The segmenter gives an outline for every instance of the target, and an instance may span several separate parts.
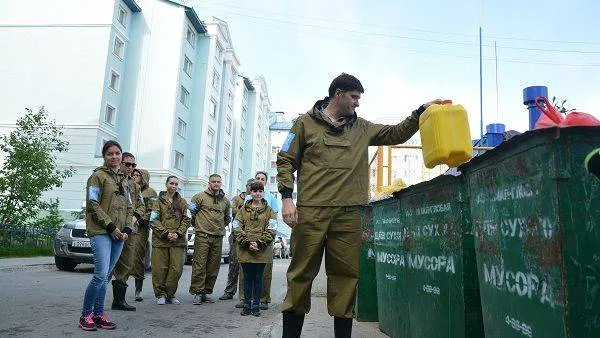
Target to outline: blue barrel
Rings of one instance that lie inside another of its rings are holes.
[[[545,86],[531,86],[523,89],[523,104],[528,106],[529,114],[529,130],[534,130],[535,124],[539,118],[542,112],[536,108],[534,100],[535,98],[540,96],[548,98],[548,88]]]
[[[495,147],[504,141],[505,125],[500,123],[493,123],[495,124],[490,124],[486,126],[486,146]]]

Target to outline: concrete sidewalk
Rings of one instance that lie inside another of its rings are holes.
[[[54,256],[40,256],[38,257],[11,258],[0,258],[0,269],[17,269],[26,266],[49,265],[54,265]]]
[[[306,316],[301,337],[320,338],[330,338],[334,336],[333,325],[333,318],[327,313],[326,297],[311,297],[312,304],[310,313]],[[377,322],[359,322],[354,319],[353,324],[352,338],[387,338],[389,337],[379,330]],[[280,338],[282,335],[282,314],[277,315],[277,321],[260,333],[259,337],[264,338]]]

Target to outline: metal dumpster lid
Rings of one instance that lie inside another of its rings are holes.
[[[486,160],[491,157],[496,156],[497,153],[513,148],[516,144],[521,143],[525,140],[545,134],[554,135],[555,139],[559,138],[561,134],[567,133],[570,134],[578,132],[595,132],[600,133],[600,126],[572,126],[570,127],[554,127],[531,130],[525,132],[514,136],[508,140],[503,142],[491,150],[489,150],[482,154],[473,158],[467,162],[458,166],[458,170],[462,173],[471,166]]]

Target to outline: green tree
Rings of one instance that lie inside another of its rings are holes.
[[[27,107],[25,115],[19,118],[16,123],[16,129],[9,134],[0,136],[0,148],[5,154],[4,162],[0,170],[0,224],[26,225],[35,224],[43,226],[56,226],[62,221],[58,213],[58,200],[44,201],[41,197],[42,193],[50,189],[61,186],[64,179],[73,175],[73,168],[61,169],[57,168],[57,155],[68,150],[68,142],[64,140],[63,133],[53,120],[49,119],[48,115],[43,106],[36,112]],[[40,218],[40,213],[47,214]]]

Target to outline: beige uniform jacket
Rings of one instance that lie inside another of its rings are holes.
[[[166,191],[161,191],[157,201],[152,208],[150,219],[150,223],[152,230],[152,243],[153,247],[175,247],[184,246],[188,243],[186,236],[188,227],[190,226],[190,219],[188,211],[187,201],[176,192],[172,203],[167,197]],[[178,238],[175,242],[171,242],[167,238],[169,232],[178,234]],[[174,205],[177,198],[181,201],[179,207]]]
[[[189,206],[190,213],[194,219],[194,229],[196,233],[200,232],[205,233],[210,235],[221,236],[225,235],[225,226],[228,226],[231,221],[231,203],[225,196],[224,192],[220,190],[216,193],[209,189],[205,191],[197,194],[192,197]]]
[[[275,236],[275,230],[277,222],[275,213],[263,198],[261,207],[255,208],[251,206],[252,201],[247,201],[242,208],[238,211],[236,219],[234,222],[236,240],[238,244],[238,259],[239,263],[271,263],[273,260],[273,246],[271,245]],[[249,251],[249,244],[254,241],[257,241],[259,251]]]
[[[354,115],[342,121],[336,126],[321,112],[326,103],[325,99],[316,103],[314,108],[299,117],[294,123],[277,157],[277,173],[278,189],[283,197],[291,197],[294,186],[294,173],[297,173],[298,199],[297,206],[347,206],[362,205],[367,204],[369,183],[368,170],[368,147],[378,145],[393,145],[405,142],[418,131],[418,115],[417,111],[397,125],[385,125],[372,123]]]
[[[132,193],[129,181],[124,173],[119,170],[116,172],[106,166],[102,166],[95,169],[91,176],[88,178],[86,190],[86,228],[89,237],[100,234],[110,233],[116,229],[122,230],[126,227],[131,228],[131,221],[133,214]]]

